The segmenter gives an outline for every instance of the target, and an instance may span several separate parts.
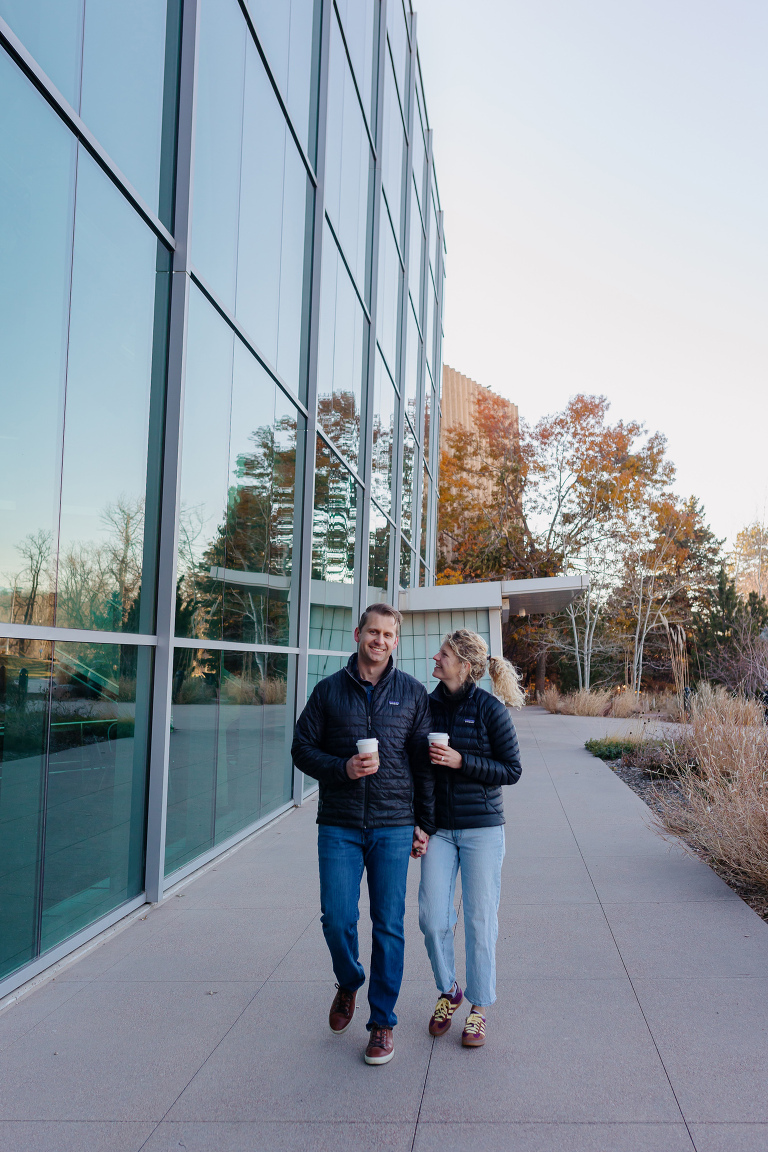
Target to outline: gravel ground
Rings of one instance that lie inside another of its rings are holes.
[[[619,761],[607,762],[607,766],[629,786],[654,811],[658,810],[653,799],[653,790],[675,791],[674,781],[649,776],[643,769],[624,765]],[[759,915],[768,923],[768,893],[765,889],[748,885],[734,876],[719,864],[709,859],[693,845],[687,842],[689,850],[704,861]]]

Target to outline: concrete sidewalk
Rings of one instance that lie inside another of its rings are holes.
[[[380,1069],[363,1064],[365,1004],[345,1038],[333,1039],[325,1023],[334,983],[319,921],[313,802],[288,815],[0,1016],[0,1147],[5,1152],[168,1152],[182,1148],[190,1152],[433,1152],[478,1147],[487,1152],[764,1152],[768,1147],[768,927],[705,865],[668,846],[647,828],[644,803],[582,746],[585,739],[627,723],[555,716],[532,707],[515,716],[523,750],[524,779],[507,794],[507,851],[500,917],[498,1001],[490,1013],[487,1047],[466,1051],[459,1046],[462,1010],[450,1035],[433,1042],[426,1027],[436,994],[417,922],[418,863],[412,863],[406,928],[408,944],[394,1062]],[[360,930],[366,961],[370,935],[364,914]]]

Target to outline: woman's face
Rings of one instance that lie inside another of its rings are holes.
[[[435,665],[433,676],[443,681],[449,689],[456,690],[465,679],[468,671],[468,662],[462,662],[448,644],[444,643],[439,651],[433,658]]]

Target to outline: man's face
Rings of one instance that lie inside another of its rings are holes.
[[[358,653],[369,665],[376,666],[385,665],[398,642],[397,624],[393,617],[387,615],[371,614],[362,629],[356,627],[354,635],[355,640],[358,644]]]

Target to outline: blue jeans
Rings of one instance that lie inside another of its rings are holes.
[[[392,1027],[398,1023],[394,1010],[402,982],[404,958],[404,920],[407,873],[413,834],[413,826],[361,830],[321,824],[318,828],[318,848],[323,932],[331,954],[334,973],[340,987],[354,992],[364,984],[365,973],[359,959],[358,932],[360,884],[364,867],[367,872],[372,927],[372,950],[368,996],[370,1008],[369,1029],[374,1025]]]
[[[461,870],[466,952],[466,997],[477,1007],[492,1005],[496,998],[496,944],[498,933],[498,909],[505,842],[503,825],[451,831],[440,829],[430,838],[427,851],[421,862],[421,878],[419,892],[419,920],[439,993],[450,991],[456,978],[453,930],[457,919],[454,900],[457,871]]]

